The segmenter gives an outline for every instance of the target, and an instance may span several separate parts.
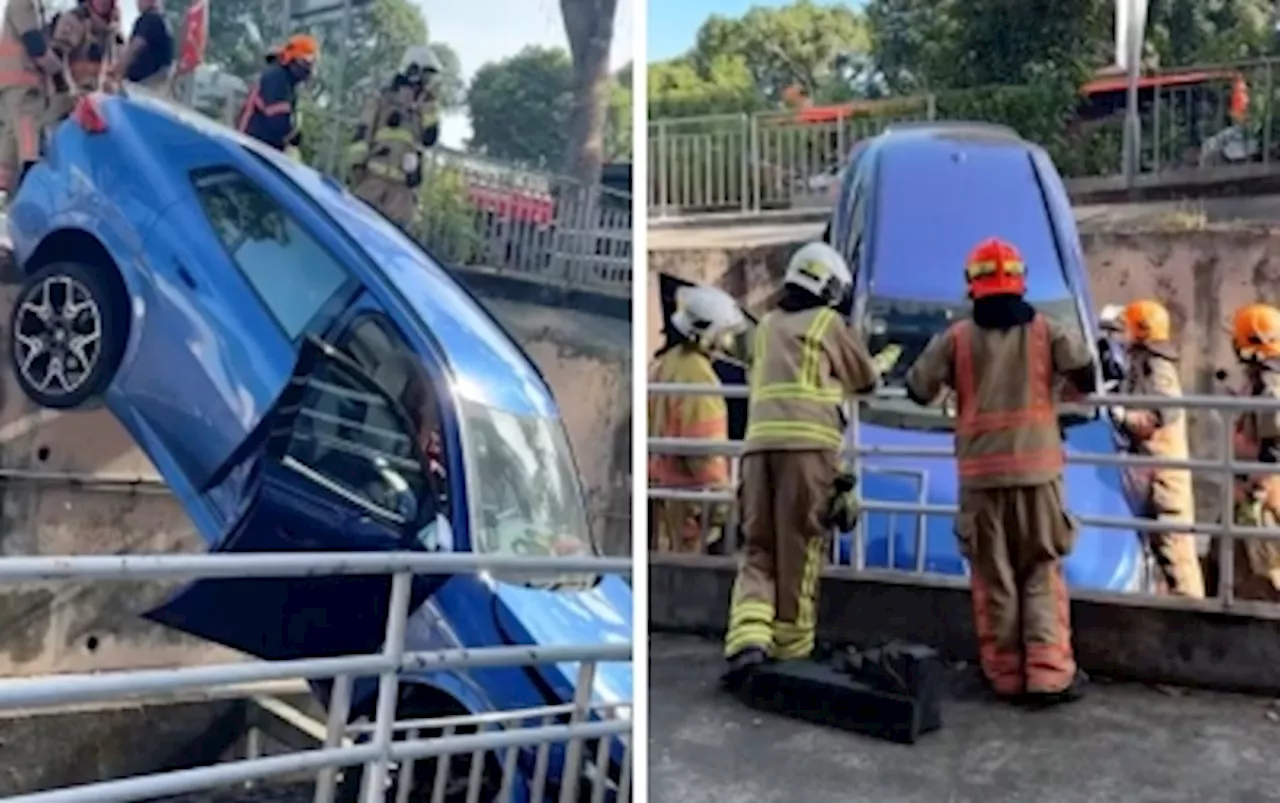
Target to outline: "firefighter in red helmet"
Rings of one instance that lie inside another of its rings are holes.
[[[995,238],[980,243],[969,255],[966,276],[973,317],[954,323],[930,343],[906,375],[910,399],[923,406],[936,402],[946,386],[954,391],[956,456],[959,481],[959,510],[955,528],[961,552],[970,563],[972,600],[982,671],[998,696],[1047,705],[1079,698],[1086,680],[1074,662],[1069,619],[1069,604],[1062,563],[1074,545],[1077,528],[1064,506],[1062,437],[1054,399],[1055,380],[1062,376],[1081,394],[1093,392],[1097,376],[1090,351],[1081,339],[1025,302],[1027,268],[1014,245]]]

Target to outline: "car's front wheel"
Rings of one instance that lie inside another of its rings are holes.
[[[118,286],[115,275],[103,268],[75,263],[51,263],[27,277],[11,311],[9,335],[10,361],[19,387],[26,396],[40,406],[53,409],[72,409],[86,405],[104,392],[112,380],[122,358],[128,334],[128,300]]]

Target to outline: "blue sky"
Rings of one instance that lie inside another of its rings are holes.
[[[741,16],[754,6],[778,7],[792,4],[790,0],[648,0],[647,37],[647,61],[663,60],[680,55],[692,46],[698,28],[712,13],[732,17]],[[856,0],[848,4],[855,7],[864,5],[863,0]]]

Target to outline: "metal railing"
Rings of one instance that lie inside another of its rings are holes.
[[[574,803],[588,782],[593,803],[602,803],[609,788],[616,803],[626,803],[631,793],[630,701],[599,704],[592,699],[596,664],[632,660],[632,644],[522,646],[406,652],[405,637],[413,576],[480,572],[516,576],[579,573],[630,574],[630,559],[580,558],[527,558],[457,554],[389,553],[263,553],[259,554],[8,557],[0,561],[0,583],[48,581],[128,581],[174,579],[314,577],[344,575],[392,575],[383,652],[366,655],[238,663],[157,670],[135,670],[0,680],[0,711],[277,680],[333,679],[324,747],[319,749],[108,781],[9,797],[14,803],[125,803],[303,772],[318,772],[315,803],[333,803],[337,767],[363,764],[362,803],[383,803],[393,765],[398,769],[398,803],[407,802],[415,761],[437,759],[432,800],[442,800],[450,755],[472,757],[467,800],[479,801],[480,777],[488,754],[505,750],[498,801],[511,800],[522,747],[537,746],[532,785],[540,801],[547,786],[550,744],[568,742],[557,797],[560,803]],[[459,717],[396,722],[400,673],[516,666],[578,662],[576,697],[570,704]],[[349,725],[353,679],[378,676],[375,716],[369,725]],[[616,780],[609,777],[616,738],[622,752]],[[425,730],[441,730],[437,738],[418,738]],[[584,758],[585,742],[595,743],[595,753]],[[368,736],[367,744],[352,741],[351,734]],[[456,735],[463,727],[477,730],[475,734]],[[402,731],[410,738],[393,740]]]
[[[1160,458],[1130,454],[1066,453],[1067,464],[1143,469],[1171,468],[1218,474],[1221,522],[1161,522],[1146,518],[1076,515],[1081,526],[1145,533],[1173,533],[1215,537],[1219,579],[1217,598],[1202,601],[1138,595],[1146,604],[1204,607],[1213,610],[1260,610],[1275,616],[1274,604],[1236,599],[1234,584],[1235,545],[1238,538],[1280,540],[1280,528],[1243,526],[1235,523],[1234,477],[1243,474],[1280,474],[1280,465],[1236,460],[1232,455],[1235,417],[1248,412],[1280,412],[1280,400],[1230,396],[1185,396],[1180,398],[1110,395],[1094,396],[1071,402],[1090,409],[1118,405],[1130,409],[1179,409],[1212,411],[1222,416],[1220,460]],[[853,573],[880,572],[901,576],[930,575],[920,557],[925,552],[925,527],[916,527],[916,566],[909,572],[895,568],[868,570],[866,560],[865,515],[875,513],[916,516],[920,522],[930,517],[955,517],[956,506],[909,502],[876,501],[861,498],[863,473],[901,468],[888,461],[907,459],[954,459],[954,449],[877,446],[861,446],[857,439],[866,399],[848,404],[848,442],[843,457],[851,462],[858,478],[854,493],[859,495],[860,522],[852,534],[852,567]],[[700,456],[721,455],[736,458],[743,448],[739,441],[650,437],[646,445],[649,453]],[[736,505],[736,489],[697,489],[649,487],[648,499]],[[660,396],[717,395],[739,399],[748,397],[748,387],[689,384],[655,384],[648,387],[649,394]]]
[[[1005,124],[1045,146],[1066,178],[1121,177],[1123,91],[1089,89],[1073,114],[1045,104],[1044,96],[1027,87],[986,87],[834,106],[828,119],[805,121],[794,111],[654,119],[648,125],[649,185],[646,189],[651,218],[658,220],[704,214],[759,215],[778,211],[829,208],[851,146],[861,139],[879,134],[892,123],[960,119]],[[1140,94],[1141,135],[1139,169],[1140,176],[1175,178],[1228,166],[1233,177],[1275,173],[1280,154],[1280,125],[1274,112],[1280,97],[1276,84],[1278,59],[1261,59],[1233,63],[1151,71],[1146,76],[1158,80]],[[1249,102],[1246,116],[1237,122],[1231,116],[1232,97],[1240,85],[1247,88]]]

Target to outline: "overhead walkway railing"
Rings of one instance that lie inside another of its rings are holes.
[[[1234,460],[1233,438],[1237,417],[1246,412],[1280,412],[1280,401],[1236,396],[1186,396],[1177,398],[1117,395],[1087,397],[1061,406],[1085,410],[1119,405],[1128,409],[1180,409],[1205,411],[1220,419],[1220,460],[1160,458],[1130,454],[1066,453],[1067,463],[1135,469],[1176,468],[1217,475],[1221,523],[1194,522],[1172,523],[1143,518],[1075,516],[1082,526],[1133,532],[1194,534],[1216,538],[1219,581],[1217,598],[1200,601],[1180,598],[1098,593],[1104,597],[1155,606],[1255,612],[1274,617],[1280,610],[1275,604],[1236,599],[1233,590],[1236,539],[1280,539],[1280,528],[1242,526],[1234,522],[1234,477],[1243,474],[1280,474],[1280,465]],[[863,472],[891,472],[898,467],[888,460],[915,459],[954,459],[953,449],[873,446],[861,446],[858,441],[862,402],[844,405],[848,422],[845,458],[851,462],[859,480],[855,489],[861,514],[879,513],[951,518],[957,514],[956,506],[861,499]],[[722,455],[736,457],[742,453],[742,442],[680,438],[648,438],[648,453],[694,456]],[[737,504],[736,487],[709,489],[649,487],[648,499]],[[714,395],[734,399],[748,398],[748,387],[689,384],[651,384],[647,392],[652,396],[683,396]],[[867,569],[863,526],[854,529],[851,570],[856,574],[905,576],[901,569]],[[910,575],[927,575],[921,560],[926,528],[916,528],[917,565]],[[932,575],[929,582],[948,582],[945,575]],[[885,460],[884,466],[867,466],[867,461]]]
[[[0,711],[76,703],[277,680],[334,680],[323,748],[8,797],[10,803],[127,803],[306,772],[317,772],[315,803],[333,803],[336,768],[364,764],[362,803],[383,803],[391,767],[399,768],[400,801],[407,801],[415,761],[432,758],[446,774],[448,757],[505,753],[499,802],[512,800],[519,748],[538,747],[531,785],[538,798],[574,803],[582,799],[603,803],[612,784],[611,801],[629,801],[632,757],[630,702],[599,704],[592,697],[597,663],[632,661],[632,644],[527,646],[406,652],[405,637],[413,576],[485,573],[507,576],[562,576],[566,574],[631,574],[629,558],[530,558],[460,554],[388,553],[261,553],[238,555],[166,555],[7,557],[0,561],[0,584],[51,581],[121,581],[357,575],[391,575],[390,604],[381,654],[240,663],[157,670],[133,670],[0,680]],[[578,662],[576,700],[565,705],[432,720],[396,721],[400,672],[523,666]],[[379,677],[375,716],[368,726],[348,724],[353,679]],[[544,798],[551,744],[567,743],[558,798]],[[615,739],[622,745],[621,773],[613,782],[605,770]],[[481,761],[473,760],[467,800],[479,801]],[[432,738],[415,738],[426,730],[443,732]],[[595,755],[584,755],[586,742],[595,742]],[[465,726],[479,732],[460,736],[454,732]],[[352,733],[368,737],[364,743],[349,738]],[[406,733],[410,738],[392,741],[395,733]]]

